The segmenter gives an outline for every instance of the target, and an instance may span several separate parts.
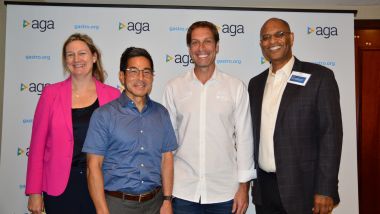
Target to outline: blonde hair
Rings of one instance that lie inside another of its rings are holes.
[[[99,81],[103,83],[107,77],[107,73],[103,68],[102,62],[101,59],[101,55],[100,51],[95,45],[92,40],[89,36],[85,34],[75,33],[70,36],[65,42],[62,49],[62,65],[64,70],[64,74],[68,73],[70,72],[66,65],[66,48],[69,43],[73,41],[77,41],[77,40],[85,42],[93,55],[95,52],[97,56],[97,59],[93,66],[92,76],[96,78]]]

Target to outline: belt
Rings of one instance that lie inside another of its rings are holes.
[[[145,202],[150,200],[160,191],[161,187],[159,186],[158,186],[150,192],[148,193],[136,195],[137,194],[131,194],[119,191],[111,191],[105,190],[105,193],[111,196],[127,200],[129,200],[141,202]]]

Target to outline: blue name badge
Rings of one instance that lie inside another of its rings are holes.
[[[311,74],[304,73],[295,71],[293,71],[290,76],[289,80],[286,82],[298,85],[305,86],[309,79],[311,75]]]

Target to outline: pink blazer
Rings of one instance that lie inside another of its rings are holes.
[[[28,159],[27,173],[25,194],[40,194],[44,191],[53,196],[61,195],[64,191],[67,185],[70,173],[72,160],[74,140],[73,136],[72,113],[71,115],[72,100],[71,77],[64,81],[46,86],[43,91],[38,103],[33,120],[32,135]],[[119,97],[121,92],[117,89],[99,82],[94,77],[99,104],[101,106]]]

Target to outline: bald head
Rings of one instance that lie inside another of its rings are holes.
[[[263,25],[260,31],[260,35],[261,37],[262,33],[263,28],[264,28],[269,25],[273,24],[277,22],[277,23],[281,23],[286,31],[289,32],[291,32],[289,24],[284,20],[277,18],[270,18],[272,19],[268,19]]]

